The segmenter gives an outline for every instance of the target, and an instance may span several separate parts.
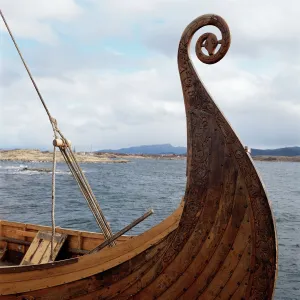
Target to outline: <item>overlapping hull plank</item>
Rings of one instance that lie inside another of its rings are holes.
[[[202,34],[196,44],[196,54],[201,61],[211,64],[219,61],[226,53],[230,44],[229,28],[223,19],[214,15],[205,15],[193,21],[185,30],[180,41],[178,53],[178,63],[186,110],[188,150],[187,157],[187,178],[186,189],[182,207],[160,224],[139,236],[126,239],[112,248],[106,248],[98,253],[86,255],[69,260],[64,260],[27,269],[21,266],[0,269],[0,289],[1,299],[16,299],[14,294],[29,297],[24,299],[194,299],[272,299],[277,271],[277,245],[275,228],[271,210],[264,188],[249,155],[199,79],[189,56],[189,46],[194,33],[203,26],[210,25],[218,27],[223,35],[220,43],[213,34]],[[204,46],[207,50],[210,56],[205,56],[202,50]],[[214,53],[219,43],[221,48]]]

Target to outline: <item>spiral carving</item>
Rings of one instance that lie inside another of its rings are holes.
[[[187,26],[181,37],[179,53],[178,57],[180,61],[182,56],[189,55],[188,50],[190,43],[194,33],[205,26],[211,25],[217,27],[220,31],[222,36],[219,41],[217,37],[214,33],[208,33],[202,34],[199,38],[196,43],[196,54],[199,60],[204,63],[209,64],[213,64],[221,60],[226,54],[230,46],[230,31],[228,26],[224,19],[219,16],[215,15],[203,15],[196,19]],[[203,52],[203,48],[207,49],[208,55]],[[218,45],[221,47],[216,51]]]

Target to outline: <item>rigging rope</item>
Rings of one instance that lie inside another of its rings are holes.
[[[3,14],[2,15],[2,11],[0,9],[0,13],[6,27],[12,40],[19,55],[28,74],[32,82],[37,93],[48,116],[53,129],[55,135],[55,133],[54,124],[55,120],[51,115],[46,105],[38,88],[33,78],[29,69],[26,64],[25,60],[24,60],[22,55],[15,40]],[[56,135],[55,136],[56,138]]]
[[[51,215],[52,221],[52,229],[51,246],[51,261],[54,261],[54,245],[55,227],[55,181],[56,163],[56,148],[54,145],[53,154],[53,158],[52,177],[52,211]]]
[[[113,234],[107,221],[106,220],[98,202],[95,197],[90,186],[77,161],[75,156],[72,151],[69,143],[58,128],[56,119],[52,117],[33,78],[28,67],[27,66],[25,61],[12,34],[1,10],[0,9],[0,14],[15,46],[26,70],[42,103],[47,114],[53,130],[55,139],[53,142],[54,147],[53,160],[52,185],[52,233],[51,252],[53,255],[53,243],[55,231],[54,209],[55,207],[55,179],[56,157],[56,153],[55,148],[58,147],[69,168],[90,208],[95,218],[98,225],[101,229],[106,239],[110,238]],[[59,136],[63,142],[60,146],[55,144],[58,139]],[[109,245],[115,245],[115,242],[113,242]]]

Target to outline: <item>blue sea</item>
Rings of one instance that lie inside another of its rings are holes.
[[[126,164],[119,163],[81,164],[87,178],[113,231],[117,232],[152,207],[155,213],[127,234],[138,234],[148,229],[161,221],[175,210],[184,194],[186,178],[185,174],[186,160],[179,160],[136,159]],[[254,162],[265,184],[271,202],[276,221],[279,249],[279,272],[276,288],[275,299],[300,300],[300,172],[300,163],[286,162]],[[22,222],[51,225],[51,173],[24,170],[25,167],[32,168],[51,168],[51,163],[40,163],[0,162],[0,219]],[[56,226],[92,231],[99,231],[95,221],[73,178],[64,163],[58,163],[58,168],[56,184]]]

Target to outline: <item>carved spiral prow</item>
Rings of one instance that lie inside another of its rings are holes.
[[[193,36],[195,32],[205,26],[210,25],[217,27],[220,31],[222,36],[219,41],[217,37],[214,33],[208,33],[202,34],[199,38],[196,43],[196,54],[199,60],[204,63],[209,64],[213,64],[221,60],[226,54],[230,46],[230,33],[229,28],[227,24],[224,19],[217,15],[207,14],[197,18],[187,26],[181,37],[179,48],[178,56],[179,64],[182,59],[189,57],[189,46]],[[203,52],[202,48],[205,48],[209,55],[207,55]],[[220,48],[216,51],[218,44],[221,44]]]
[[[207,14],[197,18],[188,25],[184,31],[180,40],[178,52],[178,65],[182,87],[186,111],[187,117],[187,135],[188,139],[187,152],[187,175],[190,168],[191,159],[193,151],[191,145],[192,137],[191,139],[192,127],[200,120],[192,118],[191,112],[199,109],[214,110],[214,102],[207,92],[196,71],[189,55],[190,44],[194,34],[200,29],[206,26],[211,25],[217,27],[220,31],[222,36],[219,41],[214,33],[206,33],[201,35],[196,43],[196,54],[200,61],[207,64],[213,64],[221,60],[227,52],[230,46],[230,32],[227,23],[219,16],[211,14]],[[202,51],[203,47],[206,49],[209,55],[207,55]],[[218,44],[220,44],[219,50],[217,48]]]

